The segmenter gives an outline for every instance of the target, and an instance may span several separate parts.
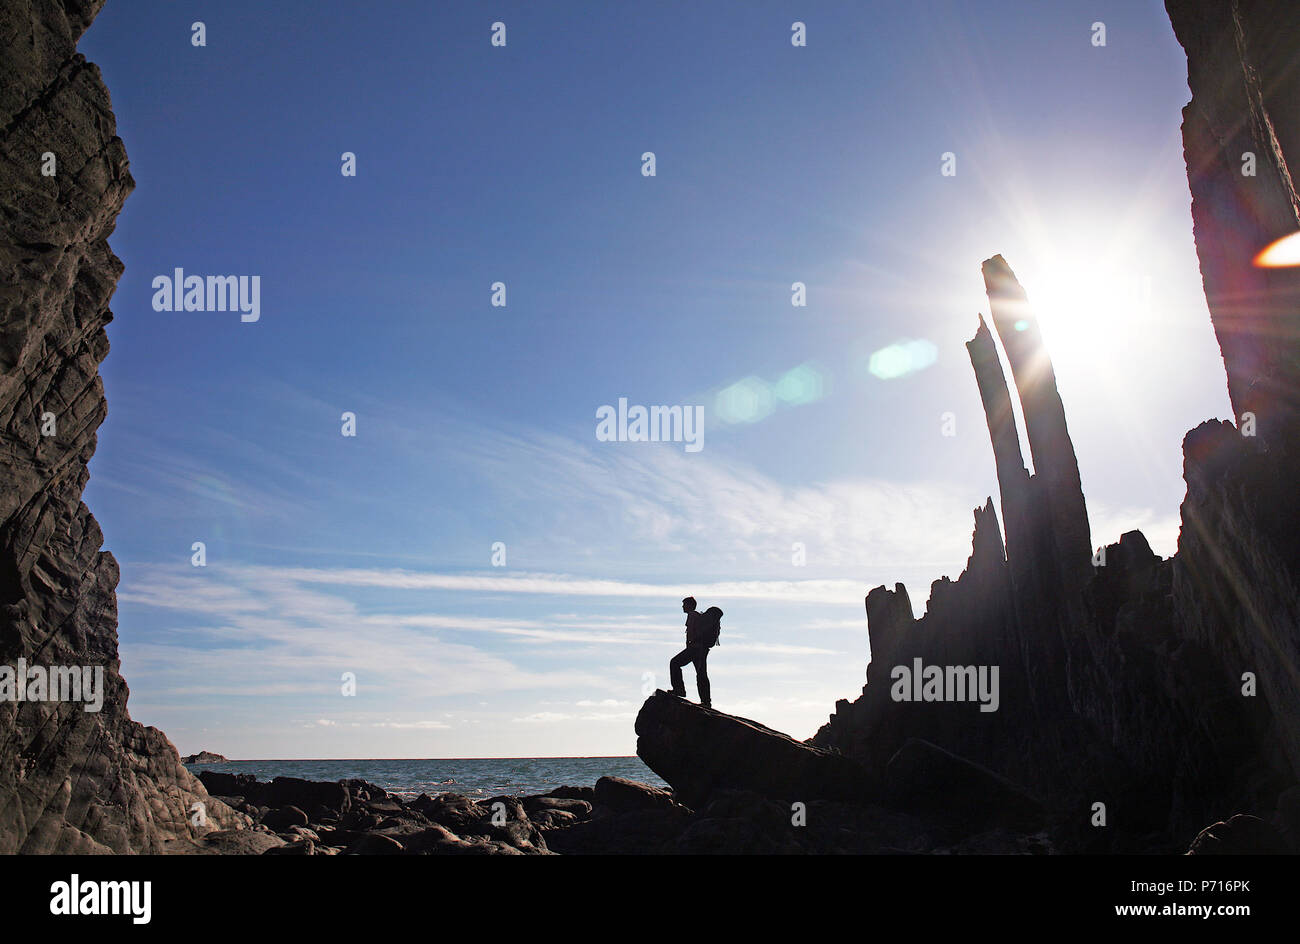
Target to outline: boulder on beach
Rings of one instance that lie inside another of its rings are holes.
[[[659,690],[645,701],[635,722],[638,756],[657,774],[673,787],[673,798],[694,809],[705,804],[715,789],[726,788],[750,791],[783,802],[819,800],[867,801],[878,792],[878,784],[865,768],[845,756],[807,744],[750,720],[703,707]]]
[[[594,789],[594,801],[600,806],[616,812],[627,812],[641,810],[665,810],[671,807],[674,801],[671,793],[644,783],[619,777],[604,776],[598,779]]]

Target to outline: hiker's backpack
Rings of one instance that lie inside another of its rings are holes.
[[[719,644],[720,630],[720,622],[724,612],[716,606],[711,606],[704,614],[708,619],[706,635],[706,639],[708,643],[708,647],[711,648]]]

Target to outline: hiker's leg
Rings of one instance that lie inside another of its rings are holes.
[[[694,661],[696,673],[697,686],[701,705],[705,707],[711,707],[711,694],[710,683],[707,672],[707,663],[708,649],[701,647],[697,652]]]
[[[676,694],[684,696],[686,692],[682,675],[682,667],[693,660],[693,654],[688,647],[673,657],[670,661],[670,667],[671,691]]]

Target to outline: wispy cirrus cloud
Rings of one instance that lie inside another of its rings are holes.
[[[706,583],[656,584],[636,581],[584,578],[571,575],[538,573],[471,574],[424,573],[402,569],[336,569],[267,567],[244,571],[250,574],[301,584],[319,584],[404,590],[435,590],[538,595],[633,597],[659,600],[677,598],[688,588],[702,596],[751,599],[769,599],[816,603],[823,602],[839,604],[859,599],[862,594],[862,582],[836,579],[720,581]]]
[[[484,625],[503,629],[510,621],[428,614],[421,618],[366,612],[357,600],[253,568],[191,568],[147,567],[119,597],[123,604],[184,614],[183,621],[169,632],[167,620],[149,642],[125,641],[128,658],[151,679],[151,696],[185,693],[191,696],[326,696],[338,691],[341,673],[353,672],[361,685],[380,689],[388,700],[590,684],[596,679],[590,672],[570,669],[524,669],[507,655],[446,638],[434,629],[480,631]]]
[[[815,566],[823,571],[893,566],[948,568],[968,555],[971,511],[985,496],[938,481],[891,482],[873,478],[848,478],[812,484],[784,484],[744,462],[722,453],[685,454],[678,450],[576,441],[548,433],[512,434],[493,429],[470,437],[462,446],[462,461],[471,462],[499,498],[547,529],[554,539],[601,549],[613,536],[621,546],[673,560],[678,567],[738,573],[789,570],[792,542],[802,542]]]

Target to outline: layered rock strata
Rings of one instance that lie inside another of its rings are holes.
[[[112,316],[107,306],[123,267],[106,242],[133,183],[100,71],[76,52],[76,43],[102,6],[102,0],[14,0],[0,7],[0,57],[5,73],[0,86],[0,213],[5,237],[0,245],[0,483],[0,665],[100,669],[103,705],[95,712],[79,701],[0,701],[0,852],[152,852],[171,839],[194,836],[217,826],[242,826],[248,819],[209,798],[162,732],[133,723],[127,711],[128,688],[119,671],[115,590],[119,574],[112,555],[101,550],[103,535],[81,497],[106,405],[97,367],[109,351],[105,328]]]

